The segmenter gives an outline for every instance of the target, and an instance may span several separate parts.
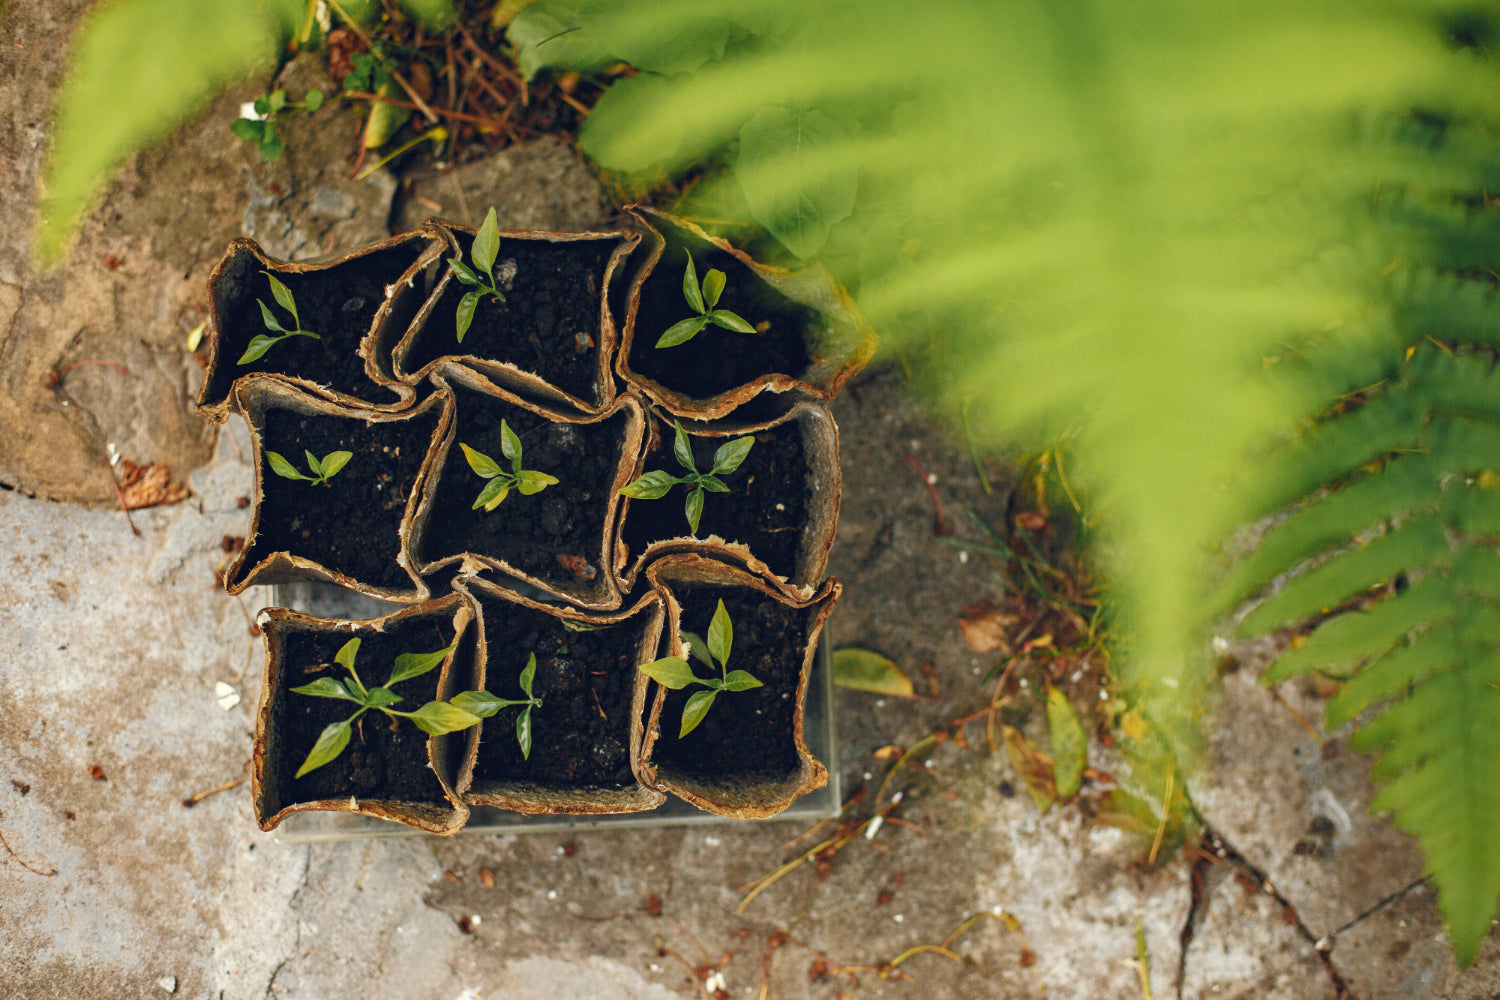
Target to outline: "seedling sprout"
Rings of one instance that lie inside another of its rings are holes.
[[[320,460],[309,451],[304,451],[311,475],[304,474],[281,454],[267,450],[266,455],[272,471],[281,477],[292,480],[307,480],[313,485],[329,485],[328,480],[342,470],[352,457],[352,453],[347,451],[335,451],[326,455]]]
[[[314,89],[307,92],[302,102],[289,102],[284,89],[277,89],[270,94],[258,98],[252,105],[255,117],[241,117],[231,123],[230,130],[240,138],[255,143],[262,161],[271,162],[281,157],[284,146],[282,139],[276,134],[276,124],[293,111],[302,110],[312,114],[324,104],[325,96],[321,90]]]
[[[462,297],[456,310],[456,326],[457,340],[461,343],[472,322],[475,311],[482,297],[488,293],[503,303],[506,298],[497,285],[493,270],[499,247],[499,239],[496,212],[491,206],[473,241],[470,252],[472,269],[457,257],[448,260],[458,281],[473,288]]]
[[[699,725],[722,691],[741,691],[763,686],[762,682],[744,670],[727,670],[733,639],[733,625],[721,599],[708,629],[706,642],[688,641],[688,653],[712,670],[716,661],[721,674],[719,678],[701,678],[695,675],[688,661],[680,657],[670,656],[642,665],[640,670],[663,686],[673,690],[683,689],[693,684],[701,684],[709,689],[691,694],[684,706],[680,725],[679,738],[684,737]]]
[[[273,311],[263,300],[256,299],[261,310],[264,325],[272,334],[258,334],[252,339],[236,364],[244,365],[259,359],[273,346],[292,336],[306,336],[316,339],[321,339],[318,334],[302,328],[295,300],[290,290],[269,271],[261,271],[267,278],[276,302],[292,316],[293,329],[288,330],[276,317]]]
[[[755,442],[754,436],[744,436],[728,442],[717,449],[710,472],[701,473],[696,470],[690,441],[680,422],[674,420],[674,456],[688,473],[678,478],[663,470],[647,472],[619,491],[630,498],[647,500],[662,498],[675,486],[681,484],[691,488],[684,507],[691,534],[696,535],[701,517],[705,491],[724,493],[730,492],[729,488],[719,477],[736,471],[748,455]]]
[[[687,305],[698,314],[673,324],[657,341],[655,348],[660,349],[677,346],[691,340],[709,324],[740,333],[756,333],[755,327],[739,315],[729,310],[716,308],[726,283],[725,273],[717,269],[711,269],[699,285],[692,256],[689,252],[683,280],[683,292]]]
[[[423,731],[433,735],[463,730],[478,723],[480,717],[452,703],[434,700],[411,712],[404,712],[392,707],[403,700],[390,689],[396,684],[422,675],[437,667],[454,648],[455,644],[433,652],[420,654],[404,653],[396,656],[389,679],[379,687],[367,689],[356,671],[355,661],[361,640],[353,637],[335,655],[335,662],[346,670],[349,676],[348,682],[335,678],[325,677],[292,689],[296,693],[310,696],[346,700],[361,706],[348,719],[328,725],[322,732],[296,774],[296,779],[336,759],[349,743],[352,725],[368,710],[376,709],[393,718],[409,718]]]
[[[516,728],[517,740],[524,758],[528,760],[532,742],[531,710],[542,707],[542,700],[533,695],[533,683],[536,670],[536,657],[532,652],[519,676],[519,685],[526,698],[517,700],[500,698],[487,691],[466,691],[454,697],[452,703],[480,718],[492,717],[502,708],[518,705],[524,706],[517,719]]]
[[[460,446],[471,469],[487,482],[470,509],[484,508],[487,512],[495,510],[507,497],[511,489],[517,489],[522,495],[532,495],[558,483],[559,479],[549,474],[522,469],[522,446],[518,436],[511,429],[503,419],[501,429],[502,456],[511,462],[511,471],[507,472],[490,457],[461,442]]]

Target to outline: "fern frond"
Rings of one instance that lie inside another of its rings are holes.
[[[1382,398],[1405,403],[1376,410],[1388,436],[1393,415],[1404,412],[1416,450],[1388,455],[1380,472],[1350,479],[1348,488],[1330,490],[1267,532],[1260,553],[1242,565],[1236,585],[1264,584],[1295,560],[1309,566],[1247,616],[1241,631],[1250,632],[1318,615],[1348,596],[1383,586],[1389,591],[1365,609],[1334,616],[1317,627],[1300,647],[1288,651],[1262,678],[1269,684],[1312,670],[1347,674],[1347,681],[1325,708],[1330,727],[1373,712],[1353,734],[1352,746],[1380,754],[1371,775],[1383,785],[1371,808],[1392,813],[1397,824],[1420,839],[1460,963],[1472,962],[1500,899],[1500,844],[1492,833],[1500,819],[1500,784],[1493,773],[1500,758],[1500,476],[1500,374],[1484,352],[1427,345],[1416,351]],[[1482,312],[1492,303],[1456,283],[1431,281],[1425,287],[1448,310],[1463,300]],[[1286,478],[1313,482],[1327,475],[1326,455],[1315,448],[1293,448],[1292,455],[1307,466]],[[1310,437],[1335,441],[1337,425],[1370,427],[1355,411],[1332,417]],[[1365,534],[1384,525],[1390,529],[1361,547],[1337,536],[1338,526]]]

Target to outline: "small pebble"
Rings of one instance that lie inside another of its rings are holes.
[[[156,985],[168,994],[175,994],[178,986],[178,982],[175,976],[164,976],[156,979]]]

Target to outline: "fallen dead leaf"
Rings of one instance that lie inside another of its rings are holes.
[[[1011,627],[1019,622],[1019,617],[1013,614],[1003,613],[986,602],[966,608],[959,622],[960,628],[966,642],[974,652],[986,653],[1002,649],[1008,651],[1009,647],[1006,637]]]
[[[190,493],[186,487],[172,482],[170,469],[166,465],[154,464],[139,466],[127,459],[121,459],[118,465],[120,480],[119,486],[124,508],[132,510],[179,502],[187,498]]]
[[[592,580],[597,574],[595,567],[583,556],[561,553],[556,555],[557,562],[566,570],[581,580]]]

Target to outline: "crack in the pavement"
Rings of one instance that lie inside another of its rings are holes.
[[[1210,826],[1205,823],[1197,847],[1197,856],[1192,865],[1190,882],[1191,902],[1181,934],[1176,991],[1179,1000],[1183,995],[1188,954],[1200,918],[1206,911],[1215,889],[1230,872],[1215,873],[1219,866],[1228,866],[1254,884],[1255,889],[1268,895],[1280,906],[1284,918],[1314,951],[1335,992],[1335,1000],[1354,1000],[1354,995],[1332,960],[1332,948],[1337,934],[1390,902],[1395,897],[1389,897],[1344,927],[1324,938],[1317,938],[1301,919],[1295,906],[1279,892],[1264,873],[1230,845]],[[1402,895],[1413,886],[1409,886],[1394,896]]]
[[[265,991],[265,1000],[274,1000],[273,991],[275,981],[286,965],[299,954],[301,946],[302,928],[303,922],[297,904],[300,896],[307,887],[310,875],[311,861],[311,849],[304,846],[304,868],[297,887],[288,900],[286,906],[288,912],[295,915],[296,923],[296,935],[292,946],[282,960],[276,965],[268,979]]]
[[[1424,876],[1393,892],[1344,924],[1326,936],[1327,950],[1331,952],[1337,942],[1338,937],[1363,921],[1403,898],[1413,890],[1424,885],[1430,881],[1430,876]]]

